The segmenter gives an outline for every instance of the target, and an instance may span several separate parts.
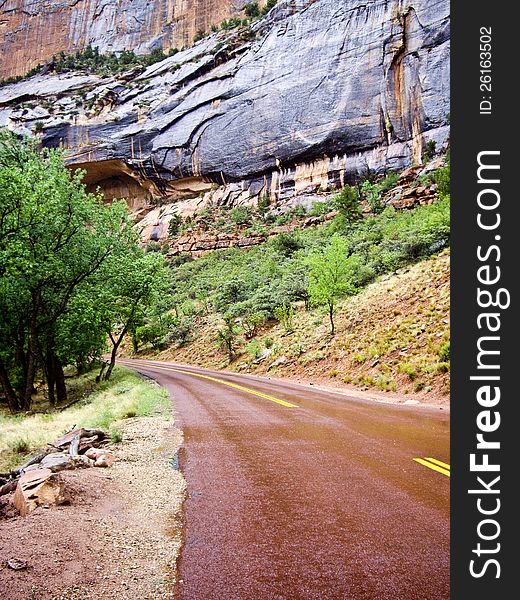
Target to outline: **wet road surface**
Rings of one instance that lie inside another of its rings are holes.
[[[449,465],[449,416],[443,411],[421,407],[375,403],[291,383],[159,362],[120,360],[164,385],[172,395],[178,423],[185,435],[180,464],[188,484],[185,544],[180,560],[180,600],[333,600],[436,600],[449,599]]]

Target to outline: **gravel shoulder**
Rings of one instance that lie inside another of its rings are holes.
[[[123,600],[173,598],[177,574],[177,561],[182,543],[183,504],[186,493],[186,483],[181,473],[169,463],[182,445],[182,432],[163,418],[137,417],[122,421],[123,441],[112,448],[118,459],[111,469],[92,468],[61,473],[72,499],[70,505],[46,509],[40,506],[26,518],[16,516],[4,506],[0,506],[0,597],[12,600],[41,599],[112,599]],[[16,571],[7,567],[7,561],[12,558],[27,562],[27,569]]]

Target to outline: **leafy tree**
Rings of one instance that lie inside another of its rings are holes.
[[[226,350],[230,364],[233,360],[235,355],[235,340],[240,331],[240,330],[235,323],[235,318],[231,315],[227,314],[223,316],[224,325],[217,330],[216,339],[218,345]]]
[[[163,282],[168,280],[162,255],[145,256],[139,247],[126,204],[122,202],[105,203],[102,196],[87,193],[82,182],[83,172],[71,174],[58,151],[45,149],[40,151],[33,142],[20,140],[8,132],[0,131],[0,382],[12,410],[30,409],[37,373],[41,371],[45,377],[50,403],[64,403],[67,394],[63,366],[74,362],[82,370],[104,351],[107,334],[119,346],[123,335],[154,298],[156,292],[165,290]]]
[[[170,286],[169,279],[162,255],[156,253],[144,254],[138,247],[134,247],[132,251],[118,256],[116,260],[111,261],[101,273],[104,283],[101,302],[105,308],[105,331],[109,338],[112,345],[110,362],[103,379],[108,380],[115,365],[118,350],[126,334],[136,327],[141,325],[146,309],[159,301],[162,295],[168,293]]]
[[[4,130],[0,134],[0,239],[0,284],[5,292],[2,296],[1,338],[3,373],[22,371],[22,376],[14,378],[15,408],[29,409],[37,370],[42,367],[46,378],[50,402],[63,401],[66,396],[63,364],[70,359],[70,347],[58,345],[59,333],[68,317],[71,304],[86,283],[112,255],[118,244],[128,243],[131,224],[126,207],[121,202],[106,206],[101,196],[87,194],[81,181],[84,174],[78,171],[73,175],[66,168],[59,152],[52,150],[39,151],[33,142],[19,140]],[[13,399],[9,385],[3,382],[12,405]]]
[[[333,198],[333,206],[346,221],[349,222],[359,219],[361,216],[361,208],[359,200],[359,195],[357,189],[346,184],[342,191]]]
[[[309,276],[309,292],[312,302],[318,305],[323,305],[327,307],[331,328],[331,335],[335,335],[334,313],[339,299],[346,296],[355,294],[357,290],[354,281],[356,272],[359,267],[359,259],[355,256],[349,256],[347,241],[338,235],[334,235],[326,247],[312,251],[307,258],[307,263],[310,271]]]

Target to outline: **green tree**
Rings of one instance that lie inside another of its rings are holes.
[[[339,214],[349,222],[359,219],[361,216],[361,208],[357,189],[349,185],[345,185],[341,192],[334,197],[333,201],[333,205],[336,210],[338,210]]]
[[[339,235],[334,235],[325,248],[313,250],[307,257],[307,264],[309,268],[309,293],[312,301],[315,305],[327,307],[331,329],[331,335],[335,335],[334,313],[339,299],[356,293],[355,279],[359,266],[359,258],[354,255],[349,256],[347,241]]]
[[[218,345],[226,350],[229,363],[233,361],[235,354],[235,340],[240,331],[240,330],[235,324],[235,317],[229,314],[223,316],[224,325],[217,330],[216,335],[216,340]]]
[[[49,399],[52,403],[62,401],[67,397],[63,369],[64,360],[68,360],[67,349],[58,345],[60,327],[69,314],[72,302],[83,286],[109,258],[120,243],[128,242],[131,225],[126,206],[117,202],[107,207],[100,196],[86,193],[80,171],[73,174],[65,167],[60,153],[54,150],[38,150],[34,142],[22,141],[3,130],[0,134],[0,284],[3,290],[1,305],[1,334],[3,386],[12,405],[14,389],[17,399],[14,407],[29,410],[37,369],[42,368],[47,382]],[[10,378],[10,386],[4,379]]]
[[[131,252],[123,253],[108,263],[100,273],[100,278],[103,282],[101,289],[100,301],[105,310],[104,327],[112,345],[110,360],[104,379],[109,379],[115,365],[117,353],[126,334],[143,324],[146,311],[161,301],[162,296],[169,293],[171,286],[163,255],[155,253],[146,254],[136,245]]]

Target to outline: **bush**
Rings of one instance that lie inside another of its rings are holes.
[[[262,9],[261,14],[263,16],[267,14],[277,3],[277,0],[268,0],[266,6]]]
[[[444,363],[448,363],[450,360],[450,341],[443,343],[440,348],[438,354],[439,358],[439,362]]]
[[[245,348],[246,352],[250,355],[252,359],[256,359],[259,358],[262,352],[261,348],[257,340],[253,340],[247,344]]]
[[[434,140],[430,140],[426,143],[425,148],[423,154],[423,162],[427,162],[431,161],[434,157],[436,152],[436,143]]]
[[[169,333],[167,339],[169,343],[176,343],[180,346],[185,345],[191,338],[194,332],[194,324],[192,319],[188,318],[183,318],[178,322],[171,328]]]
[[[329,202],[315,201],[312,205],[310,212],[310,216],[320,216],[325,215],[329,213],[331,209]]]
[[[291,304],[285,303],[275,309],[275,315],[277,319],[281,324],[286,331],[290,332],[294,330],[294,310]]]
[[[169,222],[168,229],[168,234],[170,238],[175,238],[179,234],[183,221],[181,215],[174,214]]]
[[[232,222],[236,225],[242,225],[247,224],[251,221],[252,217],[251,211],[250,207],[244,206],[240,207],[233,208],[230,212],[230,218]]]
[[[259,7],[258,2],[251,2],[247,4],[246,4],[243,9],[245,13],[248,17],[254,18],[259,17],[261,13]]]
[[[356,189],[346,184],[342,191],[333,198],[333,207],[349,222],[361,218],[361,209],[359,199],[359,195]]]
[[[303,245],[300,239],[294,234],[284,233],[282,232],[275,237],[272,242],[272,245],[276,252],[284,256],[289,257],[295,252],[301,249]]]

